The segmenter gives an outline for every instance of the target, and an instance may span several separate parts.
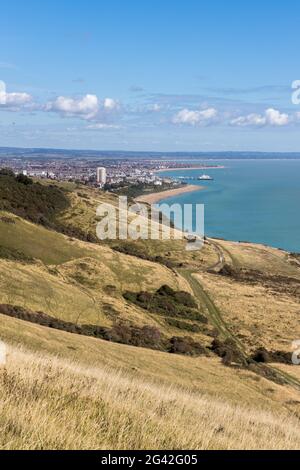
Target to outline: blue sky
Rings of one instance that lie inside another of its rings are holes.
[[[273,151],[300,151],[300,105],[291,104],[292,82],[300,78],[299,56],[300,46],[299,26],[300,20],[300,4],[292,0],[279,1],[197,0],[106,0],[60,0],[12,0],[2,3],[0,19],[0,81],[0,146],[49,147],[69,148],[179,151],[250,150]]]

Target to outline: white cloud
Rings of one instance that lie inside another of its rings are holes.
[[[234,126],[238,126],[242,127],[247,126],[264,126],[266,122],[266,120],[264,116],[258,114],[252,113],[245,116],[240,116],[231,120],[230,124]]]
[[[86,120],[95,120],[100,119],[101,115],[113,112],[120,108],[119,102],[111,98],[105,98],[102,103],[97,96],[92,94],[88,94],[80,98],[73,98],[60,96],[53,101],[47,103],[45,110],[47,111],[56,112],[67,117],[79,117]]]
[[[115,129],[119,129],[122,127],[117,125],[112,124],[102,123],[95,123],[87,126],[86,128],[92,130],[100,130]]]
[[[110,110],[110,111],[119,109],[120,106],[118,101],[115,100],[111,98],[106,98],[104,101],[103,105],[106,110]]]
[[[186,108],[177,113],[175,116],[173,116],[172,122],[176,124],[187,124],[191,125],[202,124],[207,124],[214,120],[217,116],[218,112],[215,108],[208,108],[204,110],[198,111],[190,110]]]
[[[3,107],[15,109],[19,109],[24,106],[27,105],[33,101],[32,96],[26,93],[19,93],[15,92],[13,93],[9,93],[6,91],[6,87],[5,82],[1,81],[0,82],[0,106]]]
[[[8,107],[17,107],[30,103],[32,100],[32,96],[26,93],[10,93],[0,92],[0,105],[4,105]]]
[[[240,116],[232,120],[231,120],[230,124],[234,126],[244,127],[248,126],[261,127],[269,125],[270,126],[285,126],[290,123],[290,119],[289,115],[285,113],[281,113],[277,110],[273,108],[269,108],[265,110],[264,114],[260,114],[252,113],[245,116]]]
[[[85,119],[91,119],[96,116],[99,110],[99,101],[96,95],[87,94],[83,97],[79,99],[75,99],[62,96],[60,96],[53,101],[47,103],[46,107],[46,111],[52,111],[60,113],[67,116],[75,116],[77,115]]]
[[[268,108],[265,112],[267,124],[273,125],[276,126],[284,126],[288,124],[289,122],[289,115],[285,113],[280,113],[279,111],[272,108]]]

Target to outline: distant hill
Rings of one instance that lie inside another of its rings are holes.
[[[165,158],[202,159],[237,159],[241,158],[248,159],[291,159],[300,158],[300,152],[265,152],[243,151],[218,151],[212,152],[200,151],[189,152],[191,151],[169,152],[145,151],[105,150],[98,150],[92,149],[88,150],[68,149],[34,148],[22,148],[0,147],[0,156],[16,157],[48,159],[49,158],[70,158],[74,159],[91,158],[107,159],[119,158],[126,159],[135,158],[133,159],[142,158],[148,159],[151,158],[156,159]]]

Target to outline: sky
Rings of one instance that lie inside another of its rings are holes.
[[[208,1],[194,0],[42,0],[11,0],[0,5],[0,146],[65,148],[72,149],[166,151],[300,151],[300,80],[299,54],[300,48],[300,3],[293,0],[212,0]]]

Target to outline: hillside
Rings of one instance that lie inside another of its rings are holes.
[[[43,312],[51,316],[76,323],[89,323],[97,325],[111,325],[114,318],[119,316],[123,319],[130,319],[139,324],[151,323],[155,325],[155,320],[136,309],[127,305],[122,293],[128,290],[136,291],[159,288],[163,283],[175,288],[186,287],[184,283],[165,267],[158,264],[125,255],[104,246],[100,246],[69,238],[63,235],[6,213],[0,213],[0,239],[2,254],[0,260],[0,304],[15,305],[38,312]]]
[[[208,239],[201,251],[186,251],[186,240],[118,240],[101,242],[96,238],[97,206],[102,202],[118,207],[116,195],[72,184],[53,186],[48,182],[36,183],[0,173],[1,210],[0,215],[0,338],[11,347],[6,371],[2,371],[0,387],[9,392],[3,402],[0,424],[4,430],[0,448],[40,448],[42,441],[45,448],[111,448],[280,448],[300,448],[300,433],[298,421],[300,414],[300,378],[297,367],[291,364],[291,342],[300,337],[299,321],[300,265],[297,256],[265,246]],[[88,407],[84,434],[77,430],[81,409]],[[9,427],[17,405],[20,410],[16,427]],[[69,423],[72,428],[69,441],[63,429]],[[43,391],[37,400],[34,391],[37,386]],[[140,415],[146,415],[145,426],[140,423]],[[11,195],[9,181],[17,192]],[[114,433],[116,426],[120,430],[118,438]],[[121,433],[127,427],[131,432]]]
[[[13,172],[7,168],[0,170],[0,209],[8,211],[32,221],[47,226],[51,226],[55,225],[55,215],[68,206],[68,200],[61,188],[51,184],[44,186],[23,175],[19,175],[15,177]]]
[[[300,435],[299,420],[288,408],[298,399],[295,391],[258,378],[252,373],[223,367],[218,361],[204,358],[193,359],[142,349],[137,353],[136,348],[116,344],[47,329],[5,317],[1,319],[0,329],[1,337],[11,344],[7,369],[0,382],[0,399],[1,403],[0,426],[1,431],[0,446],[5,449],[164,449],[299,449]],[[21,348],[15,344],[26,345]]]

